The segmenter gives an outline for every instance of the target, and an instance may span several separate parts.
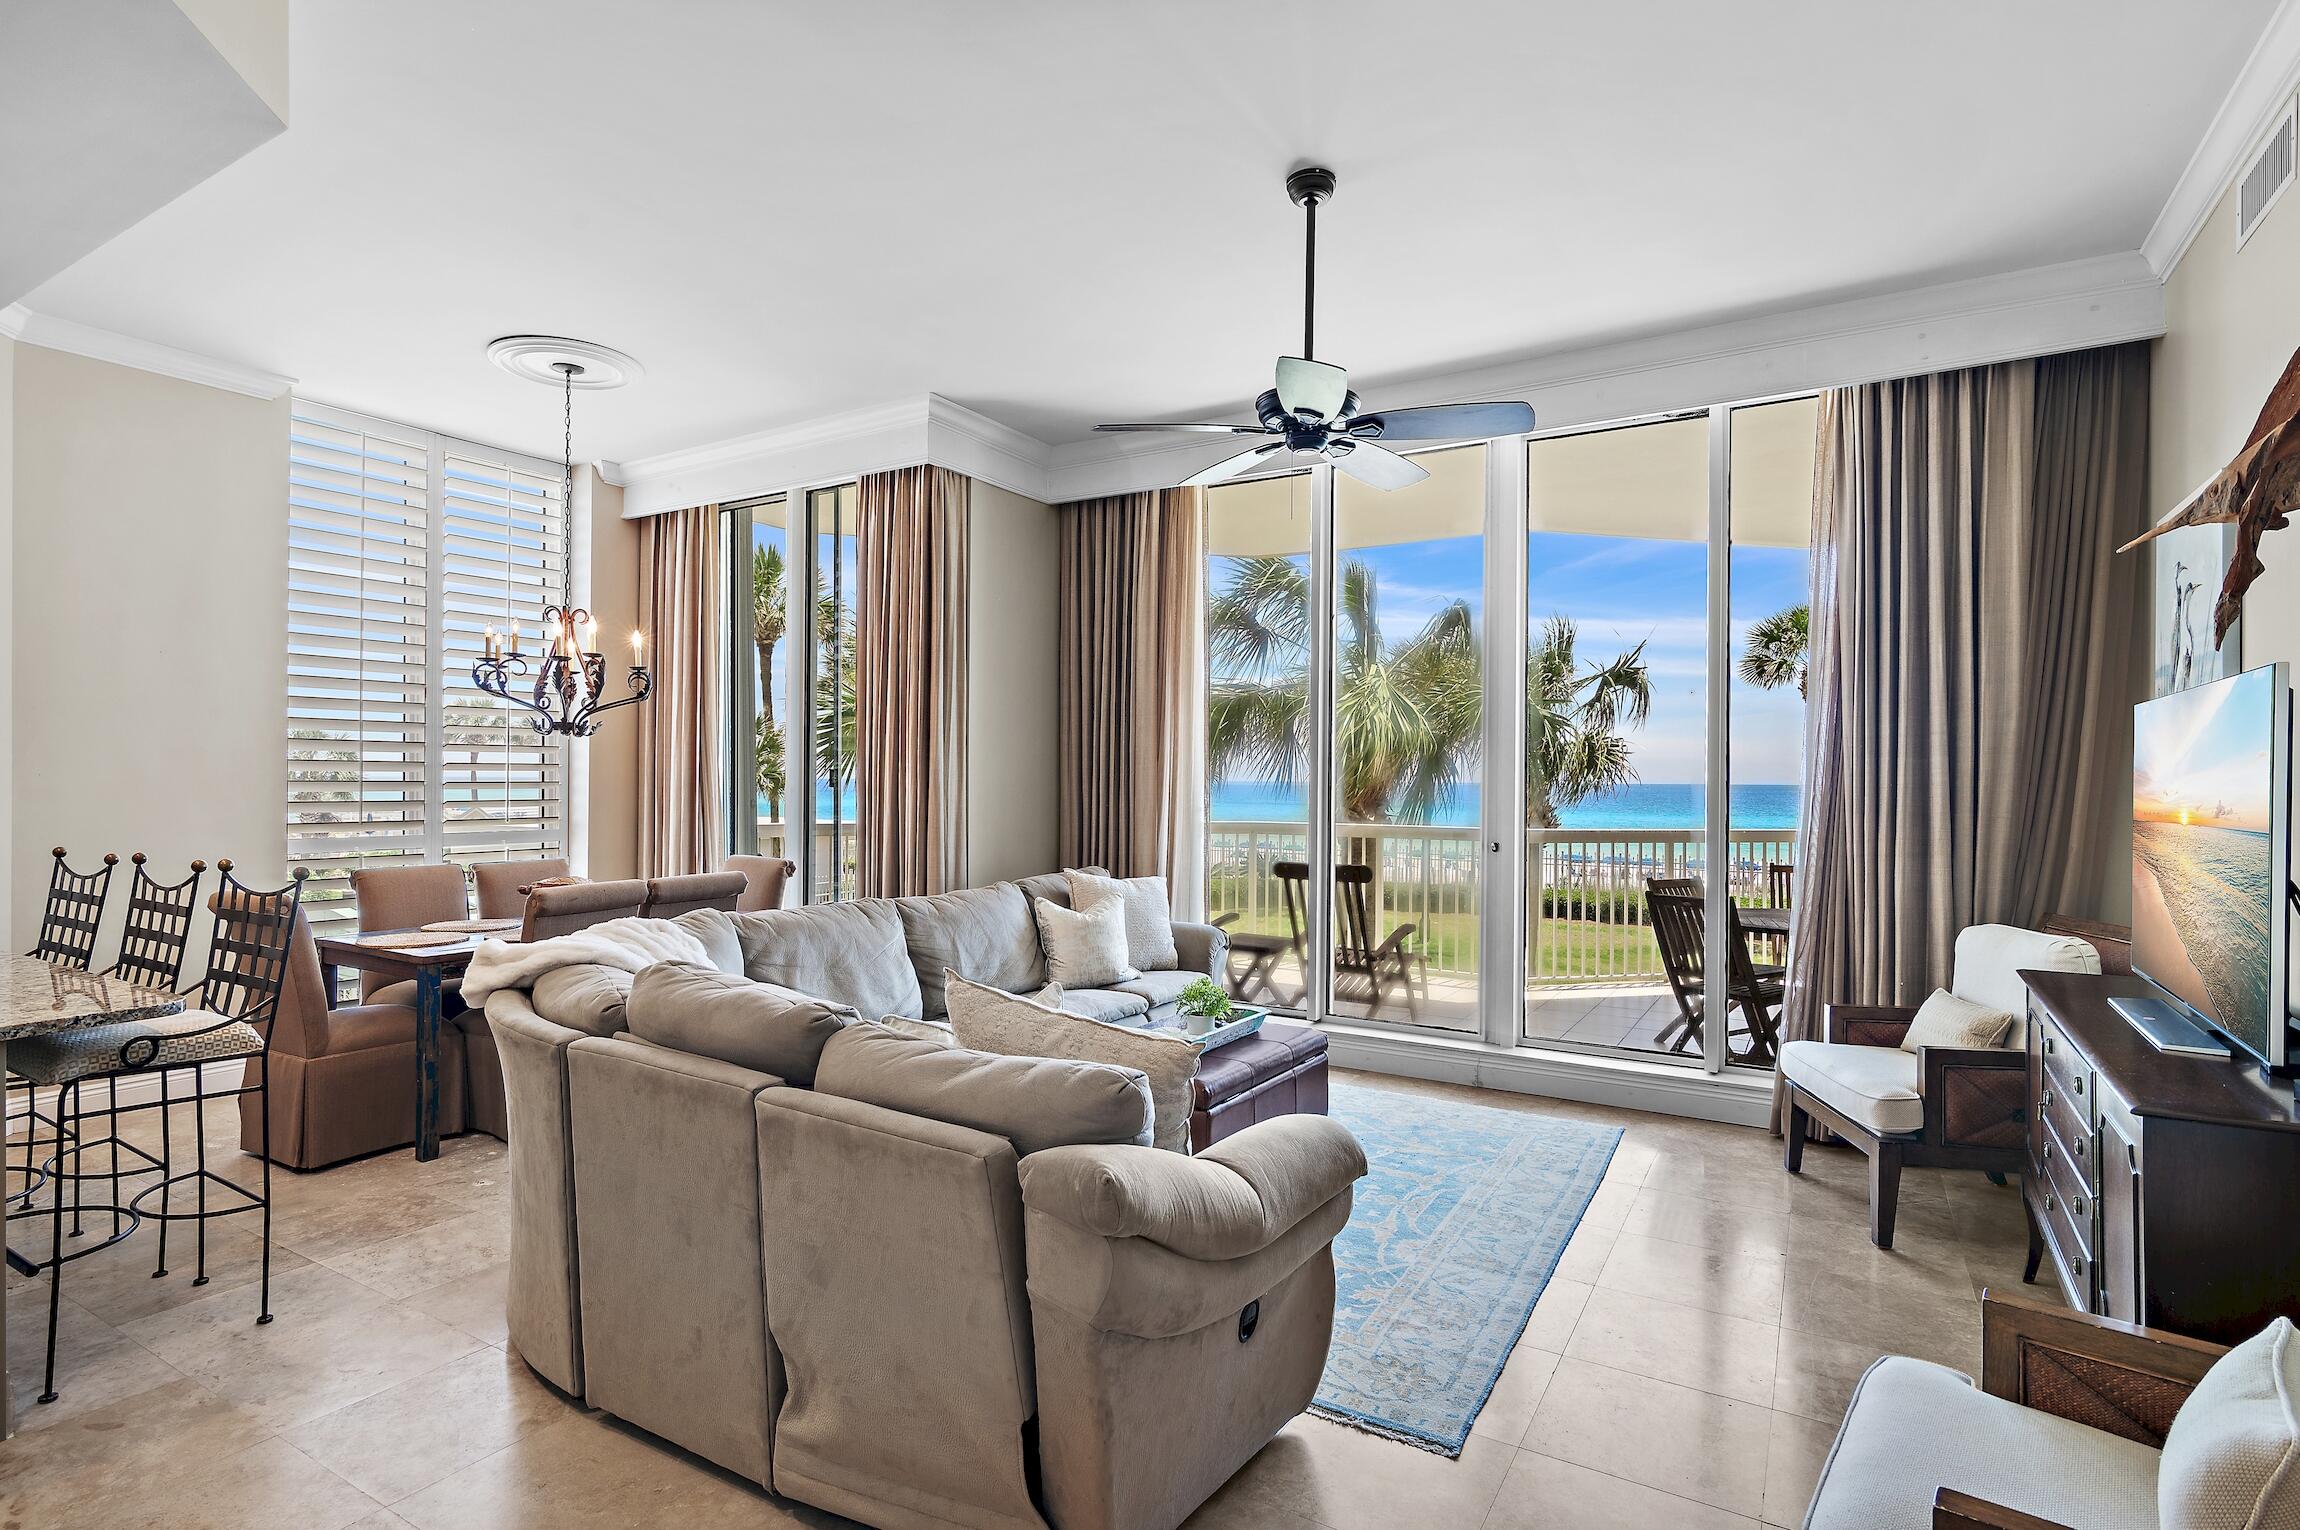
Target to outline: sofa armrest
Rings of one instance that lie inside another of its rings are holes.
[[[1843,1044],[1897,1047],[1916,1015],[1916,1007],[1830,1004],[1824,1007],[1822,1033],[1823,1041]]]
[[[1933,1501],[1931,1524],[1934,1530],[2070,1530],[2069,1526],[1945,1487],[1937,1491]]]
[[[1192,1260],[1234,1260],[1267,1247],[1366,1173],[1364,1152],[1346,1128],[1328,1118],[1296,1115],[1260,1122],[1193,1157],[1132,1146],[1070,1146],[1042,1150],[1021,1161],[1021,1189],[1026,1207],[1106,1239],[1143,1238]]]
[[[1223,974],[1230,941],[1228,931],[1216,925],[1176,921],[1171,926],[1177,952],[1178,970],[1200,972],[1219,979]]]
[[[2160,1448],[2175,1412],[2225,1348],[2202,1340],[1984,1290],[1982,1298],[1983,1342],[1982,1387],[1989,1394]],[[2102,1388],[2113,1381],[2114,1401]]]

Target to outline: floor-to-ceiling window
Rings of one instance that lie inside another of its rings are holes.
[[[1489,1041],[1638,1056],[1712,1070],[1771,1062],[1795,873],[1804,632],[1815,403],[1804,397],[1673,416],[1420,454],[1428,479],[1385,495],[1325,468],[1214,488],[1208,495],[1209,905],[1234,935],[1230,985],[1240,996],[1318,1017],[1475,1033]]]
[[[797,862],[809,902],[854,896],[857,802],[854,770],[855,668],[855,486],[850,483],[731,502],[725,509],[730,611],[728,737],[731,849],[780,856]]]

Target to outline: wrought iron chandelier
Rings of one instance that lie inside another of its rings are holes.
[[[525,682],[531,667],[518,624],[509,629],[509,642],[491,625],[485,632],[483,655],[473,664],[472,681],[480,691],[528,711],[528,722],[541,735],[591,736],[597,731],[601,713],[649,700],[654,680],[644,661],[644,634],[634,630],[623,697],[604,701],[609,663],[598,648],[598,623],[586,609],[556,604],[544,608],[531,686]],[[563,510],[572,507],[572,391],[585,366],[562,355],[546,364],[559,374],[563,393]],[[508,337],[491,348],[491,355],[515,341],[536,341],[541,337]],[[513,365],[520,375],[534,375]]]

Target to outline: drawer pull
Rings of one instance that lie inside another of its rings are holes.
[[[2084,1139],[2080,1138],[2071,1146],[2072,1155],[2081,1162],[2086,1157],[2087,1147]]]
[[[2049,1034],[2042,1036],[2042,1050],[2047,1055],[2051,1055],[2055,1052],[2054,1038]]]
[[[2082,1075],[2077,1075],[2070,1080],[2070,1084],[2072,1095],[2080,1096],[2083,1094],[2085,1081]]]
[[[2052,1090],[2048,1087],[2041,1092],[2040,1103],[2042,1108],[2049,1109],[2054,1102],[2054,1095]]]
[[[2050,1212],[2058,1209],[2055,1196],[2049,1192],[2045,1195],[2045,1209]]]

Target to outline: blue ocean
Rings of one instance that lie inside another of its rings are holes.
[[[1563,828],[1598,830],[1699,829],[1704,825],[1706,788],[1696,783],[1635,783],[1557,810]],[[1215,822],[1301,822],[1306,815],[1306,795],[1299,784],[1247,782],[1217,784],[1210,797],[1209,816]],[[1799,822],[1800,789],[1796,784],[1756,783],[1731,787],[1729,823],[1734,830],[1793,830]],[[1481,797],[1475,783],[1458,785],[1451,801],[1429,819],[1432,824],[1464,827],[1478,823]],[[828,784],[818,784],[816,811],[818,822],[829,821],[833,807]],[[851,822],[856,812],[851,788],[840,805],[840,816]]]

